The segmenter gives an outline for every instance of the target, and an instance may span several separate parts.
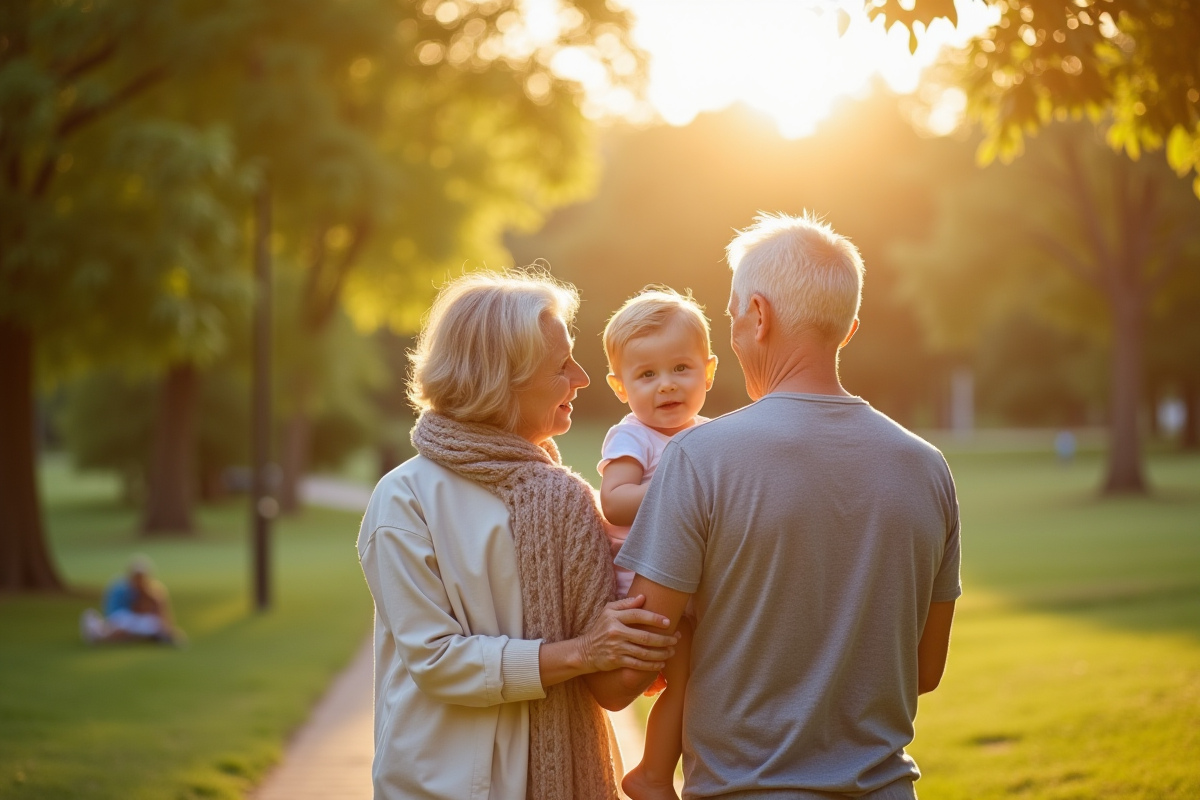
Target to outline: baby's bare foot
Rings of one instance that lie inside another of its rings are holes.
[[[650,779],[640,764],[626,774],[622,782],[622,790],[633,800],[680,800],[674,789],[673,781],[657,782]]]

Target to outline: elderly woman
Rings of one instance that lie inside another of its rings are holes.
[[[363,521],[358,544],[360,561],[375,602],[375,759],[373,771],[376,798],[608,800],[617,796],[610,726],[589,688],[590,676],[622,667],[656,671],[673,652],[675,638],[631,626],[668,627],[667,619],[639,608],[641,597],[616,602],[609,548],[591,488],[562,464],[552,437],[570,429],[573,398],[590,380],[573,358],[568,327],[579,304],[575,291],[540,275],[468,275],[444,287],[417,342],[409,394],[422,413],[411,437],[420,454],[386,475],[376,487]]]

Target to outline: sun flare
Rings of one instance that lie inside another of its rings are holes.
[[[840,98],[867,92],[875,75],[881,77],[891,89],[904,95],[916,91],[922,71],[932,64],[943,46],[959,46],[991,24],[995,15],[981,0],[956,0],[959,17],[958,27],[939,19],[925,29],[916,25],[917,49],[910,54],[908,30],[881,17],[870,21],[861,2],[830,0],[621,0],[635,18],[633,37],[650,55],[647,107],[638,108],[623,89],[606,94],[603,86],[581,73],[577,77],[589,92],[589,111],[593,116],[618,115],[637,120],[658,116],[672,125],[685,125],[700,113],[741,103],[770,115],[783,137],[796,138],[811,134]],[[929,126],[938,133],[955,126],[962,102],[952,95],[930,115]],[[570,59],[564,60],[562,74],[572,74]]]

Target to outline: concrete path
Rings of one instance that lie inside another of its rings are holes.
[[[373,488],[359,484],[323,476],[309,476],[301,481],[299,489],[302,502],[310,505],[364,513]]]
[[[350,666],[337,677],[331,687],[315,708],[309,720],[291,740],[281,763],[251,796],[253,800],[369,800],[372,796],[371,767],[373,756],[373,664],[371,643],[369,639],[359,650]]]
[[[249,797],[254,800],[372,800],[371,765],[373,756],[373,652],[369,638],[361,647],[350,666],[337,677],[308,720],[289,743],[282,761]],[[369,488],[325,477],[309,477],[301,483],[303,501],[309,504],[362,512],[371,496]],[[632,708],[611,715],[625,766],[632,767],[640,761],[644,740],[643,726]]]

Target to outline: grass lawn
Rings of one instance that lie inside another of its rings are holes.
[[[986,455],[950,454],[959,489],[964,529],[964,596],[959,605],[947,675],[940,689],[922,699],[912,753],[925,773],[918,786],[924,800],[1011,798],[1200,798],[1200,458],[1161,453],[1150,460],[1150,475],[1157,492],[1152,499],[1097,500],[1095,493],[1103,466],[1095,456],[1063,469],[1047,455]]]
[[[1200,799],[1200,457],[1158,452],[1148,462],[1155,495],[1148,499],[1099,500],[1096,495],[1103,467],[1099,454],[1085,454],[1065,468],[1048,453],[948,451],[957,483],[963,520],[965,594],[958,604],[948,672],[939,690],[921,699],[916,739],[910,750],[924,771],[918,789],[923,800],[1151,798]],[[580,424],[561,443],[565,459],[591,480],[604,427]]]
[[[287,735],[302,721],[331,678],[347,662],[370,628],[371,603],[354,551],[358,519],[352,514],[310,509],[299,519],[276,527],[275,609],[264,615],[253,614],[248,591],[248,514],[240,501],[201,512],[202,535],[188,541],[136,540],[136,514],[115,504],[116,486],[103,479],[78,479],[59,460],[50,459],[43,472],[49,524],[58,561],[78,595],[58,598],[35,597],[0,600],[0,798],[157,798],[239,798],[278,757]],[[81,609],[99,603],[101,590],[135,552],[148,553],[171,592],[177,618],[192,640],[185,649],[138,645],[93,649],[81,644],[76,628]]]

